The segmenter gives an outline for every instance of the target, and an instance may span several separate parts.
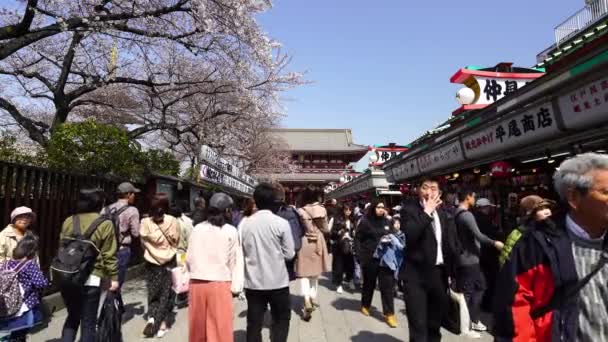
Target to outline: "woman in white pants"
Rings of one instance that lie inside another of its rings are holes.
[[[305,206],[297,210],[300,216],[306,232],[302,238],[302,246],[298,254],[296,266],[296,275],[299,280],[304,298],[305,305],[302,316],[305,321],[309,321],[316,306],[318,306],[315,300],[318,292],[318,278],[324,272],[329,271],[329,258],[324,234],[329,234],[327,211],[319,202],[320,198],[320,194],[312,189],[306,189],[302,195],[302,200]]]

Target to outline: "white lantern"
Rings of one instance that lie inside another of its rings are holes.
[[[341,176],[340,179],[340,183],[345,183],[346,180],[344,176]]]
[[[369,159],[370,161],[370,163],[376,163],[378,160],[378,155],[374,153],[375,154],[370,155]]]
[[[473,102],[475,98],[475,92],[470,88],[462,88],[457,92],[456,97],[457,101],[462,105],[466,105],[473,104]]]

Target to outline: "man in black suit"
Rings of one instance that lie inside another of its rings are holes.
[[[406,237],[405,261],[402,266],[401,276],[405,283],[405,298],[409,328],[410,342],[433,342],[442,340],[440,332],[442,317],[446,312],[449,303],[447,293],[448,275],[452,274],[453,266],[457,251],[454,218],[439,207],[442,205],[440,186],[436,180],[428,178],[422,180],[418,187],[418,200],[404,204],[401,211],[402,227]]]

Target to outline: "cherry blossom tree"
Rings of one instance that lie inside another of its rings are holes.
[[[268,37],[255,20],[256,15],[271,8],[270,1],[250,0],[21,0],[13,7],[0,8],[0,124],[20,129],[33,141],[46,149],[50,137],[62,123],[92,118],[103,123],[114,124],[127,130],[130,138],[168,147],[187,156],[198,155],[197,147],[205,144],[229,151],[244,148],[238,142],[248,142],[244,132],[254,135],[253,126],[260,131],[276,125],[281,116],[280,93],[303,82],[301,74],[285,71],[291,59],[280,51],[280,45]]]

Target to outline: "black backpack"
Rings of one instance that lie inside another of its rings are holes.
[[[78,215],[73,215],[73,232],[71,236],[67,236],[61,239],[59,249],[57,255],[53,260],[51,264],[52,280],[61,287],[82,287],[88,279],[94,268],[98,256],[100,252],[98,247],[90,240],[93,234],[102,222],[109,220],[106,216],[100,216],[91,224],[83,235],[80,229],[80,219]]]
[[[119,216],[124,212],[132,206],[130,205],[126,205],[118,209],[114,208],[110,209],[109,207],[104,208],[102,216],[106,217],[106,219],[110,220],[113,224],[117,241],[118,248],[120,248],[125,237],[121,237]],[[130,234],[130,230],[126,233]]]
[[[282,206],[277,213],[277,215],[284,219],[288,221],[294,240],[294,247],[296,252],[300,250],[302,245],[301,243],[301,239],[304,235],[305,231],[304,227],[300,219],[300,215],[293,207],[289,206]]]

